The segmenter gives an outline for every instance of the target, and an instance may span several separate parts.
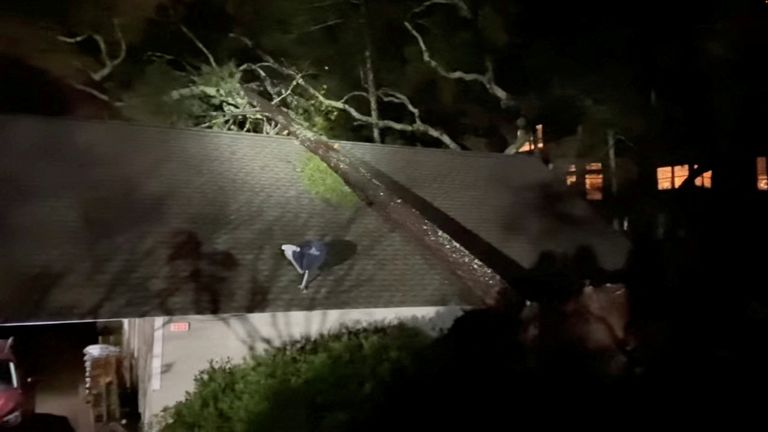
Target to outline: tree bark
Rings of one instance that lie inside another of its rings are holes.
[[[615,130],[609,129],[607,132],[607,136],[608,154],[611,195],[609,199],[615,202],[618,195],[618,176],[615,150],[616,142],[616,135]],[[612,218],[612,225],[615,230],[620,230],[619,216],[616,212],[615,205],[614,208]]]
[[[381,138],[379,122],[378,97],[372,62],[372,56],[369,41],[365,51],[365,71],[366,83],[372,121],[371,125],[372,129],[373,139],[375,143],[382,143]]]
[[[378,90],[376,86],[373,64],[372,53],[372,45],[370,36],[369,17],[368,13],[367,0],[361,0],[362,27],[365,37],[364,68],[366,85],[370,107],[370,114],[373,121],[371,123],[373,139],[375,143],[381,143],[381,138],[379,118],[378,99]]]
[[[344,181],[359,198],[429,250],[429,252],[449,269],[488,306],[502,306],[522,310],[522,300],[500,274],[509,271],[508,267],[518,265],[506,256],[499,257],[499,252],[484,262],[468,251],[466,247],[422,213],[412,204],[413,200],[395,190],[392,179],[364,162],[344,154],[326,139],[305,129],[281,108],[275,106],[259,95],[253,89],[245,88],[246,93],[252,103],[257,109],[273,119],[289,134],[297,139],[298,143],[317,156]],[[486,262],[494,260],[497,269],[492,269]],[[497,265],[505,259],[512,264]],[[484,247],[486,251],[489,247],[486,243]]]

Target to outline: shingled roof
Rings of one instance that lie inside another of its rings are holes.
[[[290,138],[194,130],[182,130],[126,124],[27,117],[0,117],[0,321],[13,322],[114,318],[178,314],[452,305],[475,305],[480,301],[412,239],[400,234],[378,214],[363,205],[351,208],[333,206],[317,198],[302,184],[299,169],[307,152]],[[602,267],[613,270],[624,265],[628,243],[599,220],[584,202],[561,186],[538,160],[526,157],[340,142],[342,149],[373,165],[442,210],[526,268],[532,266],[544,251],[572,252],[585,244],[595,251]],[[349,253],[315,279],[306,295],[299,292],[297,273],[283,257],[279,245],[321,237]]]

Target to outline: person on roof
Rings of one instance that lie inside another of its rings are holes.
[[[282,245],[281,248],[285,256],[292,264],[298,273],[303,275],[302,281],[299,287],[303,293],[307,291],[310,273],[318,270],[325,260],[327,253],[327,247],[324,242],[317,240],[308,240],[298,245],[286,244]]]

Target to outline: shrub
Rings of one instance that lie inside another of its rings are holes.
[[[193,391],[187,393],[185,399],[164,412],[163,432],[224,431],[330,431],[357,430],[367,419],[381,417],[376,412],[381,402],[401,378],[411,374],[420,352],[428,346],[430,338],[420,330],[401,324],[357,329],[346,329],[312,339],[306,339],[248,358],[244,363],[236,364],[229,360],[213,362],[196,377]]]

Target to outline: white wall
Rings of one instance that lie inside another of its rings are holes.
[[[192,390],[194,376],[208,365],[210,360],[229,358],[239,360],[247,356],[251,350],[259,352],[269,347],[310,335],[317,335],[334,329],[341,325],[367,324],[385,321],[408,321],[431,332],[447,329],[462,312],[458,307],[416,307],[412,308],[391,308],[263,313],[221,316],[178,316],[165,319],[162,335],[161,353],[155,352],[155,359],[162,361],[149,369],[160,370],[159,390],[149,388],[152,378],[143,384],[148,388],[143,412],[144,419],[148,419],[165,407],[183,399],[186,391]],[[190,322],[189,332],[169,332],[170,322]],[[155,385],[158,377],[154,376]]]

